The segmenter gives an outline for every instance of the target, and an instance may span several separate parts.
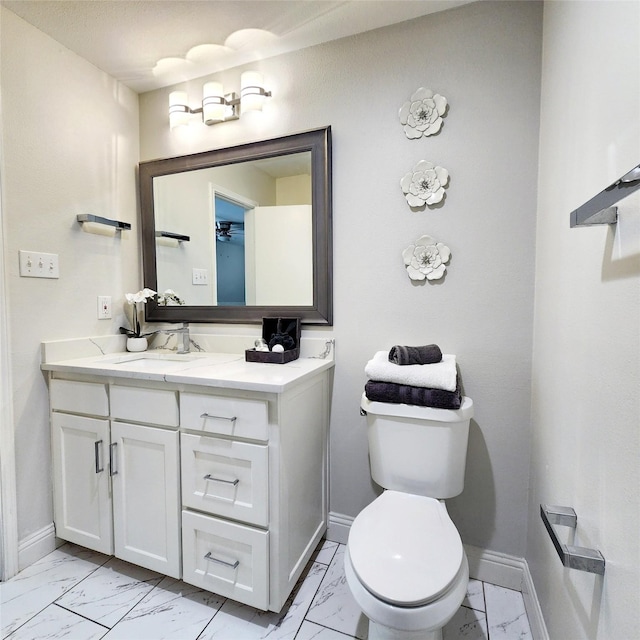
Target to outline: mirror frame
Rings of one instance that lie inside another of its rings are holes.
[[[313,304],[309,306],[160,306],[154,298],[145,305],[146,320],[150,322],[239,323],[261,323],[263,317],[299,317],[302,324],[317,325],[333,325],[332,220],[331,127],[323,128],[261,141],[189,155],[143,162],[139,164],[139,182],[144,286],[157,291],[156,249],[153,178],[165,175],[309,151],[311,152],[313,252]]]

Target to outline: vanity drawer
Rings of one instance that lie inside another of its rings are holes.
[[[177,392],[172,390],[134,387],[112,385],[110,390],[111,402],[111,416],[115,419],[175,427],[179,426],[179,417]]]
[[[264,526],[268,525],[268,446],[225,439],[181,433],[182,502],[184,506],[214,514]]]
[[[188,511],[182,511],[183,541],[183,581],[262,610],[267,610],[269,604],[268,581],[268,532]]]
[[[268,437],[268,401],[189,393],[181,393],[180,423],[183,428],[211,433],[266,441]]]
[[[109,403],[106,385],[98,383],[53,379],[50,383],[49,389],[51,408],[54,410],[99,416],[109,416]]]

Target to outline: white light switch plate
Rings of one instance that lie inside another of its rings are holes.
[[[112,319],[111,300],[111,296],[98,296],[97,301],[97,315],[98,319]]]
[[[192,285],[208,285],[208,273],[207,269],[200,269],[192,268]]]
[[[31,251],[19,250],[20,276],[24,277],[47,278],[59,278],[59,269],[58,254],[44,253]]]

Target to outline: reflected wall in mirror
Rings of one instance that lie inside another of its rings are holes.
[[[261,322],[263,317],[298,316],[307,324],[332,324],[331,155],[330,127],[290,136],[192,155],[141,163],[139,175],[143,245],[144,285],[158,291],[173,290],[186,302],[184,306],[146,305],[147,320],[177,322]]]

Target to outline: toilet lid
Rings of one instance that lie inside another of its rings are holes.
[[[348,547],[353,569],[364,586],[377,597],[392,604],[409,607],[422,605],[438,598],[456,578],[463,562],[463,549],[460,537],[443,504],[433,498],[412,495],[389,490],[385,492],[358,515],[351,526],[348,541]]]

